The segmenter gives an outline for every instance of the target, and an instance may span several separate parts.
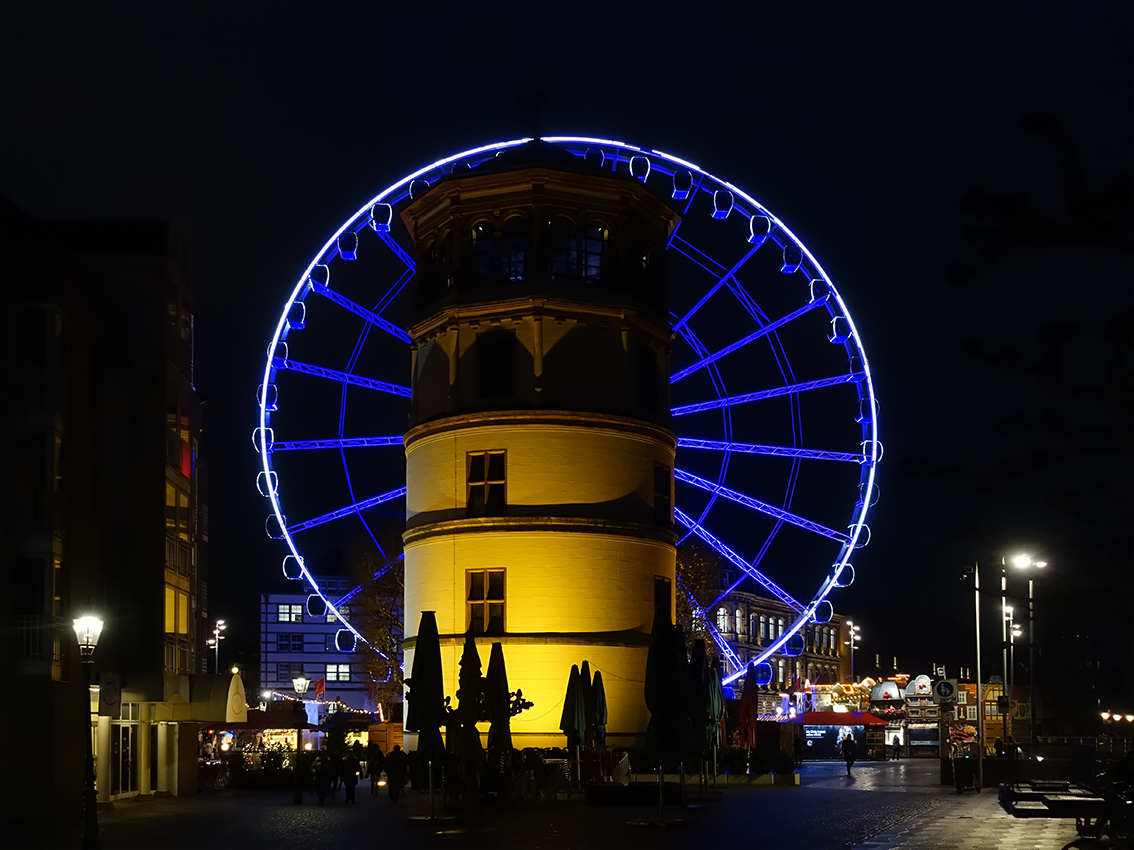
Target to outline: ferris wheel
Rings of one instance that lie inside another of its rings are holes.
[[[674,155],[617,141],[567,136],[542,138],[593,165],[637,178],[682,216],[666,250],[670,287],[672,428],[678,436],[674,510],[680,540],[696,539],[716,551],[739,581],[748,577],[792,612],[791,624],[756,649],[757,679],[764,685],[772,678],[771,657],[803,653],[802,628],[834,617],[830,594],[854,581],[854,551],[869,543],[868,510],[877,501],[876,470],[882,456],[871,370],[858,332],[841,294],[814,256],[781,220],[743,190]],[[404,524],[405,464],[402,438],[409,411],[411,280],[415,271],[411,242],[397,212],[441,177],[491,161],[500,151],[531,141],[520,138],[467,150],[420,168],[388,187],[347,218],[314,256],[286,298],[267,352],[258,398],[259,422],[252,440],[262,459],[257,488],[270,506],[265,531],[286,546],[283,575],[313,587],[307,610],[339,620],[337,647],[350,652],[366,640],[342,612],[362,586],[344,593],[319,586],[319,565],[346,542],[369,549],[376,578],[401,557],[395,540]],[[705,625],[729,664],[726,684],[743,674],[746,666],[707,614]]]

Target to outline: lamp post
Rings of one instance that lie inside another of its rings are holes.
[[[850,646],[851,674],[852,685],[855,681],[854,662],[855,652],[857,648],[857,644],[861,639],[861,626],[854,624],[852,620],[847,620],[846,625],[849,629],[849,639],[843,643]]]
[[[81,659],[84,678],[84,697],[85,701],[84,720],[85,759],[84,776],[84,834],[83,847],[87,850],[97,850],[99,846],[93,748],[91,736],[90,705],[91,668],[93,664],[93,653],[97,645],[103,626],[103,621],[94,615],[85,615],[73,620],[73,626],[81,654]]]
[[[206,642],[208,647],[214,650],[215,654],[214,665],[214,674],[219,673],[219,647],[220,643],[225,637],[222,633],[226,628],[225,620],[217,619],[213,632],[213,637]]]
[[[985,745],[984,704],[984,695],[981,676],[980,607],[979,563],[974,561],[974,583],[976,647],[977,713],[978,728],[977,739],[978,744],[977,777],[977,785],[978,791],[983,789],[983,757]]]
[[[294,781],[293,798],[293,804],[302,804],[303,802],[300,768],[302,749],[301,743],[303,722],[300,713],[296,711],[297,734],[295,756],[293,767]],[[310,681],[301,670],[299,675],[293,678],[292,682],[295,693],[301,698],[299,707],[303,706],[302,697],[309,687]]]
[[[1034,587],[1033,574],[1029,573],[1028,580],[1028,634],[1029,656],[1029,742],[1030,756],[1034,758],[1036,717],[1035,710],[1035,701],[1036,684],[1034,648],[1035,644],[1034,625]],[[1021,553],[1013,556],[1011,560],[1012,566],[1018,569],[1029,569],[1033,567],[1040,569],[1047,567],[1047,561],[1034,561],[1030,555]]]

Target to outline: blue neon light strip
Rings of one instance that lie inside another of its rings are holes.
[[[284,441],[273,443],[269,450],[274,452],[279,451],[312,450],[323,449],[341,449],[346,448],[403,445],[405,439],[401,436],[390,436],[388,437],[369,437],[296,441]]]
[[[412,275],[416,270],[416,264],[412,258],[397,242],[388,231],[377,233],[380,239],[404,264],[408,272]]]
[[[401,341],[408,344],[411,336],[405,331],[387,320],[347,298],[329,287],[320,284],[312,283],[312,290],[322,296],[357,315],[376,327],[385,331]]]
[[[701,449],[773,456],[858,463],[869,460],[868,455],[851,453],[787,447],[685,438],[678,438],[678,448]]]
[[[673,327],[674,332],[681,329],[689,320],[719,289],[723,284],[737,272],[758,249],[758,246],[750,249],[732,268],[719,278],[716,282],[705,294]],[[684,240],[674,240],[679,241],[684,245],[692,246]],[[679,248],[674,249],[684,254]],[[691,255],[685,254],[692,259]]]
[[[700,619],[705,625],[706,630],[715,644],[726,657],[727,661],[736,669],[742,669],[740,659],[712,622],[705,610],[700,607],[692,593],[687,589],[678,575],[677,580],[678,590],[684,594],[691,609],[695,619]]]
[[[304,522],[289,526],[286,532],[293,534],[351,515],[394,499],[402,497],[406,494],[406,487],[399,488],[369,499],[358,502]]]
[[[358,376],[344,372],[288,359],[272,358],[271,364],[273,368],[283,369],[316,376],[408,398],[412,395],[411,388]]]
[[[853,372],[849,374],[799,383],[776,388],[672,408],[671,415],[678,416],[760,400],[798,393],[848,383],[855,383],[864,379],[865,372]]]
[[[795,319],[801,317],[817,307],[825,305],[828,295],[809,303],[776,321],[768,324],[738,341],[678,372],[671,376],[670,383],[675,383],[679,380],[764,336],[786,325]]]
[[[719,552],[731,562],[747,573],[762,586],[783,602],[798,612],[805,607],[769,578],[759,571],[755,569],[735,552],[678,508],[675,508],[675,517],[678,521]]]
[[[680,469],[674,469],[674,479],[688,483],[707,491],[718,494],[726,498],[767,515],[832,539],[843,541],[847,540],[847,535],[764,502],[750,497]]]

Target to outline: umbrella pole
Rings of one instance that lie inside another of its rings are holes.
[[[713,785],[716,786],[718,768],[717,763],[717,747],[714,743],[713,750]]]
[[[429,819],[433,819],[433,774],[432,767],[433,761],[431,757],[428,762],[428,780],[429,784],[428,807],[428,815]]]
[[[580,789],[582,788],[581,779],[581,754],[580,747],[577,743],[576,748],[576,771],[577,785]]]
[[[664,768],[660,763],[658,768],[659,792],[659,822],[664,824]]]

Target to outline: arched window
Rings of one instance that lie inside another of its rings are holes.
[[[759,632],[762,643],[764,641],[768,639],[767,627],[767,619],[765,615],[761,615],[759,619],[760,621],[760,628]]]
[[[777,683],[782,686],[785,682],[785,662],[783,658],[780,658],[777,663],[778,674]]]
[[[525,221],[520,216],[514,216],[506,222],[500,243],[501,274],[504,279],[510,281],[521,281],[525,279],[525,248],[527,229]]]
[[[552,219],[549,224],[550,260],[550,278],[556,281],[580,279],[588,283],[597,283],[601,282],[603,257],[609,238],[609,230],[601,224],[593,223],[579,229],[567,218],[560,216]]]
[[[800,682],[802,678],[802,663],[798,660],[796,660],[794,666],[794,679],[796,683]]]
[[[784,633],[785,629],[785,622],[783,618],[778,618],[778,633],[777,637],[782,637]]]
[[[728,613],[726,608],[720,607],[717,612],[717,630],[723,633],[728,631]]]
[[[741,609],[737,608],[735,612],[735,630],[738,636],[742,633],[743,615]]]
[[[603,254],[609,237],[609,231],[604,227],[598,224],[590,224],[584,229],[582,241],[582,250],[580,258],[580,267],[581,276],[587,283],[597,283],[601,280]]]
[[[757,643],[759,636],[758,618],[756,614],[750,614],[749,619],[749,632],[750,642]]]
[[[482,221],[473,225],[470,232],[474,273],[479,277],[485,278],[493,276],[497,270],[496,238],[491,222]]]
[[[807,679],[813,682],[815,681],[815,668],[813,664],[809,663],[807,669]]]

